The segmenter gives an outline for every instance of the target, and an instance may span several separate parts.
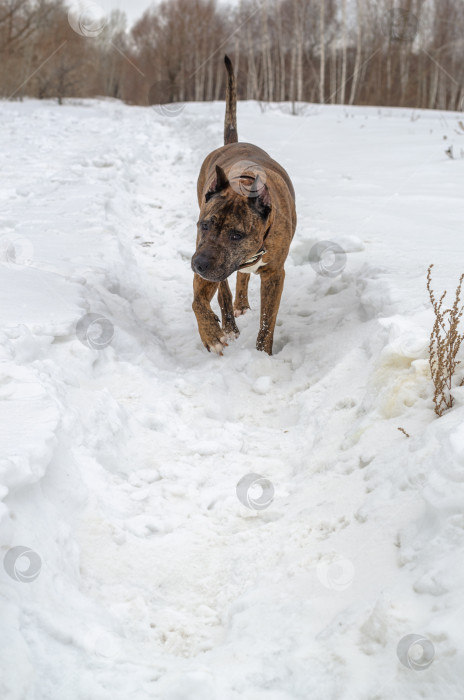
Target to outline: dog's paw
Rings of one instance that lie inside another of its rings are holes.
[[[222,356],[224,348],[228,346],[228,341],[232,340],[238,337],[239,331],[232,318],[232,322],[226,324],[225,328],[221,328],[218,317],[211,312],[199,321],[199,331],[202,342],[208,351]]]
[[[229,343],[235,341],[240,336],[240,332],[237,327],[236,329],[224,329],[224,335],[227,343]]]
[[[250,308],[251,307],[242,307],[238,308],[234,308],[234,316],[237,317],[242,316],[240,315],[245,315],[246,313]]]
[[[206,341],[208,342],[203,341],[206,348],[207,348],[208,352],[212,352],[217,354],[223,357],[223,352],[224,348],[228,346],[227,340],[229,339],[224,335],[219,338],[217,338],[211,341]]]
[[[240,332],[235,322],[235,317],[231,315],[227,317],[227,321],[223,324],[222,329],[227,341],[231,341],[235,340],[240,336]]]

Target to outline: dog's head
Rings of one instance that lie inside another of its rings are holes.
[[[220,282],[236,271],[251,266],[262,256],[264,238],[269,227],[269,219],[271,212],[271,203],[264,172],[242,172],[235,175],[232,168],[229,174],[229,179],[222,168],[216,164],[216,174],[208,189],[200,210],[196,251],[191,260],[192,270],[208,281]]]

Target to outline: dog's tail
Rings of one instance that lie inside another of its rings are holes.
[[[228,75],[227,77],[226,98],[226,109],[224,127],[224,145],[237,142],[238,140],[236,114],[236,104],[237,100],[236,89],[236,81],[232,64],[227,54],[224,59]]]

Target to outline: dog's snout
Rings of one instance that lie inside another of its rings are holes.
[[[203,274],[207,272],[211,265],[211,258],[208,254],[204,253],[196,254],[192,260],[192,266],[195,272],[199,274]]]

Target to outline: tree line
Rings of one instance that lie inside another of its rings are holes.
[[[222,60],[225,51],[232,57],[237,75],[239,99],[275,101],[363,104],[458,110],[464,109],[464,1],[458,0],[369,0],[240,0],[233,5],[218,5],[215,0],[167,0],[147,10],[130,29],[124,14],[116,10],[107,17],[95,2],[81,0],[69,6],[61,0],[0,0],[0,96],[7,99],[52,98],[109,96],[140,105],[224,99],[225,75]]]

